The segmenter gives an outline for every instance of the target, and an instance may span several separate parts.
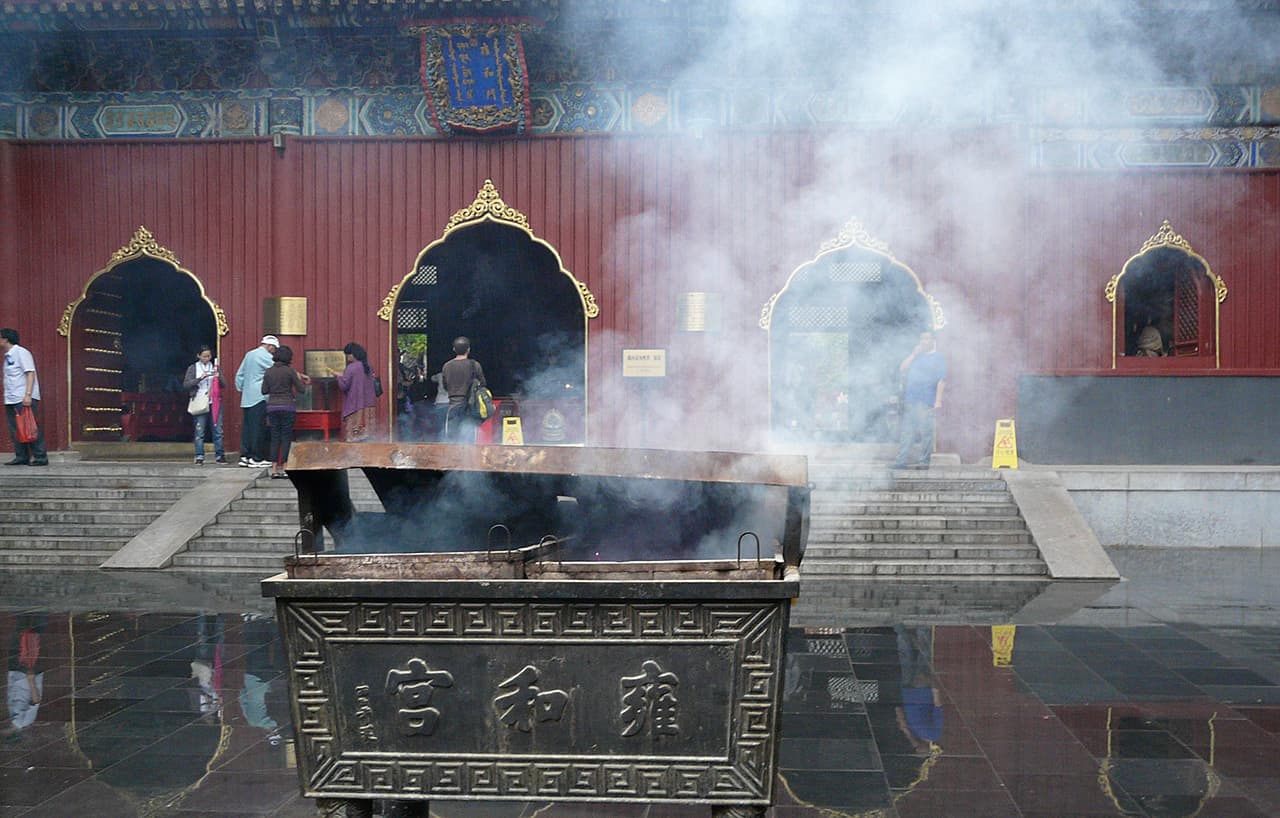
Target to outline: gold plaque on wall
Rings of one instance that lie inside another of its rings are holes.
[[[718,293],[700,292],[686,292],[679,295],[677,303],[677,329],[686,332],[703,332],[714,331],[719,328],[719,297]]]
[[[263,333],[270,334],[292,336],[304,336],[307,332],[307,297],[268,297],[263,299]]]
[[[313,378],[324,378],[331,377],[330,370],[342,372],[347,364],[345,354],[340,348],[336,350],[305,350],[304,355],[304,373]]]

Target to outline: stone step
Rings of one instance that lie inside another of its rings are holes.
[[[182,492],[198,484],[203,478],[199,472],[189,476],[146,475],[123,475],[112,473],[105,473],[100,475],[66,476],[42,472],[37,476],[29,476],[24,474],[22,478],[10,481],[10,485],[28,490],[45,491],[51,489],[70,489],[74,488],[97,489],[129,489],[148,488],[176,490]]]
[[[13,512],[44,511],[101,512],[118,511],[127,504],[127,508],[140,513],[147,512],[158,514],[171,507],[178,498],[145,499],[128,496],[128,492],[122,492],[123,496],[119,498],[107,498],[81,499],[63,498],[59,499],[33,498],[13,499],[7,496],[0,505],[0,519]]]
[[[803,566],[812,567],[824,565],[826,560],[856,560],[901,559],[984,560],[1039,559],[1039,550],[1033,546],[971,545],[944,546],[940,545],[810,545],[806,549]]]
[[[827,575],[895,576],[940,577],[965,576],[1042,576],[1048,573],[1045,564],[1039,560],[1006,560],[991,562],[982,561],[917,559],[887,559],[883,560],[826,560],[821,563],[821,574]]]
[[[817,477],[811,474],[810,481],[816,491],[858,492],[863,491],[901,491],[994,492],[1003,493],[1007,491],[1007,484],[1001,479],[955,479],[922,477],[918,478],[900,478],[889,481]]]
[[[218,516],[216,523],[206,527],[206,531],[215,528],[221,529],[227,526],[237,526],[278,525],[293,524],[296,528],[298,521],[298,509],[296,503],[292,507],[284,506],[262,511],[242,511],[236,510],[224,512]]]
[[[189,486],[176,487],[170,486],[150,488],[109,487],[103,486],[67,487],[35,487],[22,483],[7,484],[4,493],[5,501],[21,499],[78,500],[112,500],[139,499],[174,502],[189,490]]]
[[[67,524],[42,522],[10,523],[0,520],[0,539],[18,539],[25,538],[29,541],[43,540],[47,538],[72,537],[90,537],[98,539],[121,539],[126,541],[151,523],[152,517],[146,517],[127,524],[121,523],[100,525],[91,523]]]
[[[11,566],[56,566],[60,568],[97,568],[113,551],[77,549],[66,549],[46,550],[45,544],[41,543],[39,550],[28,549],[11,551],[0,548],[0,565]]]
[[[893,498],[874,500],[859,497],[819,495],[814,494],[811,499],[811,515],[823,514],[843,516],[869,514],[891,515],[906,514],[945,515],[1015,515],[1018,510],[1012,498],[1002,501],[993,501],[994,497],[981,501],[970,500],[954,501],[899,499]]]
[[[5,536],[0,538],[0,551],[9,552],[31,550],[49,550],[54,551],[96,549],[112,554],[130,540],[130,536],[118,536],[113,531],[111,536],[79,535],[62,535],[36,538],[28,536],[19,537]]]
[[[260,520],[251,524],[224,524],[220,522],[206,527],[201,538],[211,535],[217,538],[238,540],[244,543],[266,540],[291,540],[300,527],[296,518],[291,521],[280,521]]]
[[[960,508],[972,506],[982,508],[1007,508],[1016,506],[1010,494],[999,495],[991,492],[868,492],[851,494],[839,492],[814,492],[810,497],[810,506],[816,511],[821,507],[841,509],[849,507],[886,506],[890,507],[901,506]]]
[[[179,568],[216,568],[221,570],[234,569],[245,572],[249,571],[260,572],[263,577],[282,571],[284,554],[237,552],[211,553],[203,552],[188,552],[175,555],[173,559],[173,566]]]
[[[975,529],[998,530],[1022,530],[1026,528],[1024,519],[1016,516],[958,516],[902,515],[895,516],[881,515],[844,516],[812,514],[810,520],[810,533],[821,532],[869,529],[882,530],[970,530]]]
[[[104,509],[60,509],[56,508],[14,509],[0,504],[0,536],[7,526],[40,524],[40,528],[33,533],[43,533],[45,524],[94,526],[145,527],[160,514],[137,509],[132,502],[114,504]]]
[[[238,551],[249,553],[269,553],[276,554],[293,553],[295,530],[287,536],[261,537],[250,539],[224,535],[221,531],[215,532],[208,528],[209,532],[189,543],[187,553],[199,553],[206,550],[219,552]]]
[[[280,537],[250,539],[222,536],[219,532],[209,536],[204,536],[193,542],[186,553],[213,553],[226,554],[230,553],[279,554],[293,553],[293,539]]]
[[[1031,534],[1024,530],[997,530],[970,529],[953,531],[949,530],[935,531],[924,530],[912,531],[874,530],[828,532],[810,532],[809,545],[833,545],[845,543],[878,544],[939,544],[952,545],[975,544],[1028,544],[1032,542]]]

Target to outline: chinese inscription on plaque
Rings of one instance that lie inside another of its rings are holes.
[[[535,684],[538,680],[538,670],[531,665],[527,665],[520,672],[504,681],[499,686],[499,691],[508,691],[494,698],[494,706],[499,710],[501,722],[522,732],[530,732],[534,722],[559,721],[568,702],[568,694],[561,690],[543,691]]]
[[[391,669],[387,673],[386,691],[398,701],[400,708],[397,713],[397,721],[401,734],[431,736],[437,725],[441,714],[439,710],[429,706],[435,687],[446,688],[453,686],[453,676],[448,671],[432,671],[422,659],[414,658],[407,663],[407,670]]]
[[[623,709],[619,715],[625,724],[622,735],[628,737],[644,733],[654,736],[679,734],[677,688],[680,679],[672,672],[664,672],[658,663],[648,659],[642,664],[641,673],[635,676],[624,676],[621,681]]]

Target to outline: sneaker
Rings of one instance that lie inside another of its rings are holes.
[[[238,467],[248,468],[250,465],[250,459],[246,456],[241,456],[238,462]]]
[[[267,467],[272,465],[271,461],[259,460],[248,460],[248,466],[256,468]]]
[[[218,464],[222,464],[224,465],[228,463],[226,457],[222,455],[216,456],[215,463]]]
[[[194,465],[204,465],[204,457],[194,457]]]

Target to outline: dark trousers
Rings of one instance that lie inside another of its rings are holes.
[[[475,444],[476,432],[478,425],[473,417],[468,414],[466,404],[460,405],[450,405],[447,412],[443,437],[443,442]]]
[[[38,413],[36,415],[38,426],[37,440],[30,444],[18,442],[16,419],[18,410],[24,408],[22,403],[4,405],[10,436],[14,446],[15,459],[26,462],[47,462],[47,454],[42,422]],[[38,408],[39,401],[33,399],[30,409],[34,414]]]
[[[281,466],[287,461],[291,445],[296,416],[295,411],[275,411],[267,413],[269,421],[269,453],[268,460]]]
[[[267,460],[267,437],[266,414],[267,404],[265,400],[253,406],[242,409],[243,415],[243,424],[241,434],[241,456],[256,460]]]

